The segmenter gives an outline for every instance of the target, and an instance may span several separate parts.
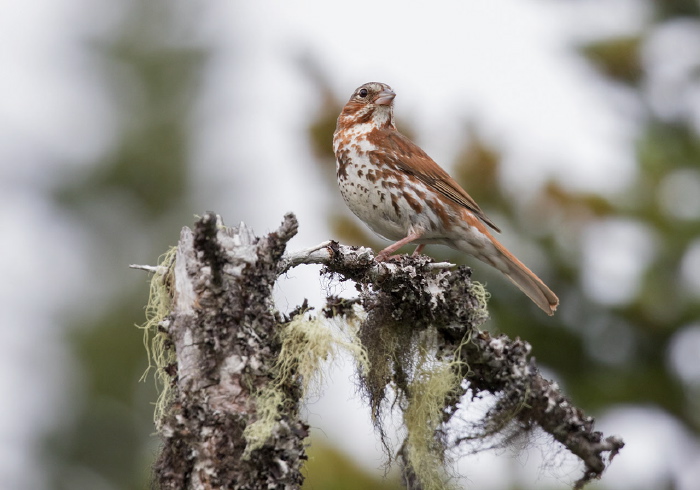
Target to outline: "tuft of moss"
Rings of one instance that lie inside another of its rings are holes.
[[[149,364],[140,380],[145,381],[151,369],[154,369],[154,379],[159,395],[155,405],[154,414],[154,422],[158,429],[172,397],[171,389],[176,360],[174,348],[169,335],[162,327],[162,323],[170,313],[172,306],[172,294],[171,287],[173,278],[172,273],[177,247],[172,247],[164,254],[159,257],[158,264],[159,269],[165,270],[165,274],[154,274],[151,279],[148,303],[145,309],[146,317],[146,323],[137,327],[143,330],[143,340],[147,355]]]
[[[254,422],[247,425],[244,430],[243,435],[246,441],[246,447],[242,456],[243,459],[248,459],[253,452],[263,447],[267,440],[271,437],[278,422],[281,418],[287,397],[282,389],[278,386],[272,383],[267,385],[255,394],[256,414],[257,418]]]
[[[360,377],[360,386],[370,405],[374,424],[391,464],[394,454],[398,454],[405,466],[404,475],[416,480],[422,489],[451,489],[451,465],[447,453],[451,448],[447,439],[448,424],[458,409],[458,404],[467,390],[463,382],[470,371],[462,352],[471,341],[472,329],[450,329],[450,325],[479,324],[489,316],[486,307],[489,296],[482,284],[458,281],[454,287],[467,289],[454,294],[471,298],[469,307],[458,308],[459,315],[443,314],[446,310],[442,298],[423,297],[420,289],[411,289],[403,284],[394,287],[388,292],[380,292],[369,302],[367,320],[362,323],[360,337],[367,351],[371,370]],[[398,453],[393,448],[384,426],[384,415],[397,406],[401,411],[405,437]],[[446,345],[445,331],[451,335],[462,332]]]
[[[360,376],[360,388],[370,404],[372,419],[388,455],[392,453],[387,441],[381,418],[382,410],[387,397],[390,392],[389,388],[395,384],[398,391],[403,393],[408,387],[408,381],[414,365],[418,334],[420,327],[407,322],[393,320],[390,304],[379,301],[373,308],[362,325],[360,333],[360,339],[367,353],[370,369]]]
[[[345,314],[340,321],[336,316],[329,318],[312,316],[307,312],[297,314],[288,323],[280,325],[278,332],[281,348],[276,362],[272,370],[272,379],[268,384],[253,395],[256,405],[256,420],[248,425],[243,433],[247,443],[243,458],[248,457],[254,451],[261,448],[273,433],[278,422],[286,411],[295,409],[288,394],[290,385],[298,388],[301,398],[316,390],[320,390],[322,383],[322,367],[324,363],[335,359],[340,349],[344,349],[351,354],[362,371],[369,371],[369,364],[366,352],[362,346],[358,337],[359,321],[362,315],[361,309],[357,306],[351,314]]]
[[[490,293],[486,290],[484,285],[475,281],[471,281],[468,290],[478,302],[479,306],[474,308],[471,312],[471,318],[474,324],[481,324],[489,318],[489,315],[487,307],[490,297]]]
[[[444,409],[446,401],[454,390],[460,386],[461,378],[450,363],[430,363],[426,355],[417,367],[409,387],[408,396],[408,403],[403,415],[404,424],[407,431],[406,442],[406,456],[411,467],[421,483],[421,488],[428,490],[436,490],[450,488],[448,480],[449,476],[446,470],[446,445],[440,429],[444,421]]]
[[[356,314],[344,315],[344,321],[338,321],[336,316],[330,318],[311,316],[307,314],[297,314],[291,321],[280,328],[278,333],[281,343],[281,347],[278,358],[273,370],[275,374],[275,385],[284,385],[296,378],[300,381],[303,395],[308,394],[311,387],[318,389],[323,383],[321,365],[325,361],[335,359],[340,348],[348,351],[366,370],[368,366],[367,356],[357,336],[358,326],[357,317],[361,310],[355,309]]]

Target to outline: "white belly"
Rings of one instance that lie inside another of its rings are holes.
[[[442,219],[434,210],[434,206],[444,206],[430,191],[424,183],[410,178],[402,173],[384,171],[373,164],[368,152],[351,149],[346,152],[343,163],[338,162],[338,182],[342,196],[353,213],[364,222],[376,233],[390,240],[400,240],[413,231],[422,231],[425,237],[415,243],[429,243],[438,242],[445,237],[445,212]]]

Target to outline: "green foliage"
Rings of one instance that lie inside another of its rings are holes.
[[[696,0],[665,0],[661,2],[655,2],[654,6],[656,10],[656,16],[658,21],[667,20],[676,18],[689,17],[695,18],[700,17],[700,6]]]
[[[305,467],[305,473],[306,479],[302,487],[305,490],[401,490],[406,488],[395,478],[383,478],[367,471],[359,466],[340,451],[317,438],[312,440],[308,450],[309,459]]]
[[[480,137],[478,130],[473,124],[467,127],[466,133],[468,144],[463,147],[457,157],[454,174],[455,179],[469,189],[470,194],[485,210],[494,209],[499,209],[499,205],[504,198],[498,182],[499,167],[501,156],[498,149]]]
[[[583,49],[585,54],[603,73],[612,78],[635,86],[643,76],[643,67],[640,58],[640,47],[641,39],[637,36],[631,36],[598,42],[587,45]]]
[[[131,3],[120,37],[94,46],[105,63],[105,77],[121,74],[115,80],[129,81],[120,85],[113,82],[109,84],[120,113],[119,141],[93,169],[75,179],[73,183],[57,192],[58,199],[65,204],[78,208],[109,196],[117,196],[121,194],[150,219],[156,219],[170,212],[180,204],[187,190],[189,147],[189,129],[186,123],[192,103],[192,92],[196,86],[205,52],[185,44],[180,49],[169,45],[170,36],[182,35],[178,30],[186,27],[175,8],[166,1],[139,0]]]
[[[129,263],[150,263],[175,240],[182,224],[192,216],[189,201],[190,118],[194,94],[205,53],[186,39],[190,20],[168,0],[137,0],[124,4],[124,16],[106,33],[84,45],[95,65],[91,65],[111,100],[116,125],[109,149],[90,166],[76,166],[75,172],[60,181],[64,184],[53,189],[57,205],[84,230],[86,251],[83,264],[89,269],[98,301],[84,301],[80,308],[61,320],[70,324],[69,340],[77,359],[76,395],[71,410],[75,416],[46,436],[45,452],[51,488],[96,488],[131,489],[148,487],[149,471],[158,441],[154,436],[152,405],[157,393],[152,383],[137,383],[146,366],[139,330],[132,326],[143,322],[143,304],[148,291],[144,273],[127,269]],[[146,312],[150,322],[162,314],[166,302],[156,303],[158,310]],[[167,364],[167,358],[159,358],[157,365]]]

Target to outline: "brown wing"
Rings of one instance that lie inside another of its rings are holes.
[[[372,132],[368,139],[375,137],[381,138],[382,142],[376,141],[378,147],[387,149],[383,151],[374,151],[373,153],[381,154],[381,159],[391,163],[403,171],[414,176],[426,184],[432,187],[454,202],[468,209],[486,224],[496,231],[500,232],[499,228],[489,219],[470,195],[419,147],[399,132],[391,129],[379,129]]]

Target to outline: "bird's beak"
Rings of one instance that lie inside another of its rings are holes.
[[[396,95],[391,89],[381,90],[374,102],[377,105],[390,105],[395,97]]]

